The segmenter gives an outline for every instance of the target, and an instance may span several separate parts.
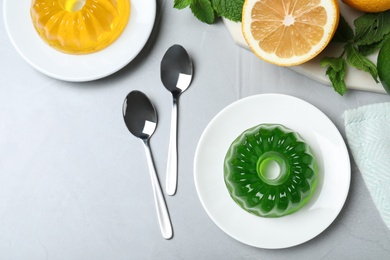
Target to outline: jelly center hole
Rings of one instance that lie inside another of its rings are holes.
[[[274,180],[278,178],[281,174],[282,170],[280,165],[277,161],[273,160],[265,160],[261,165],[261,172],[264,178],[265,178],[269,180]]]
[[[76,12],[80,10],[84,7],[86,0],[60,0],[59,3],[63,9],[69,12]]]

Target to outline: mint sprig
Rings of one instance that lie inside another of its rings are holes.
[[[360,53],[358,49],[351,43],[347,43],[344,48],[346,53],[348,63],[352,65],[354,67],[360,70],[370,73],[374,80],[378,83],[379,83],[378,78],[378,72],[375,64],[366,57]]]
[[[196,18],[205,23],[210,24],[214,23],[216,18],[221,16],[233,21],[237,22],[241,21],[242,17],[242,11],[243,5],[245,0],[174,0],[174,8],[179,9],[183,9],[189,7]]]
[[[326,57],[321,60],[321,63],[320,63],[322,67],[327,67],[326,74],[329,78],[336,92],[340,93],[342,95],[347,92],[347,87],[345,82],[344,79],[346,71],[347,64],[345,60],[341,57],[335,58],[330,57]]]
[[[390,13],[388,10],[387,12],[377,13],[369,13],[362,16],[358,18],[354,21],[355,29],[355,35],[356,33],[355,41],[358,46],[368,45],[382,41],[384,36],[390,32]]]
[[[192,2],[192,0],[175,0],[174,3],[174,8],[179,9],[183,9],[190,5]]]
[[[347,64],[358,69],[369,73],[378,84],[378,67],[370,60],[366,56],[374,53],[382,47],[384,42],[388,39],[390,39],[390,9],[389,11],[378,13],[371,13],[365,14],[357,18],[354,22],[355,29],[353,30],[341,15],[339,25],[332,41],[345,43],[343,51],[339,57],[324,57],[321,61],[321,66],[327,68],[326,73],[330,80],[333,86],[335,91],[341,95],[345,94],[347,90],[345,82],[345,76],[347,72],[347,66],[343,66],[339,64]]]
[[[211,4],[210,0],[174,0],[174,8],[179,9],[183,9],[187,7],[189,7],[196,18],[203,22],[210,24],[214,23],[215,19],[215,12]]]
[[[243,5],[245,0],[211,0],[214,9],[218,15],[224,17],[228,19],[236,22],[240,22],[242,19],[242,13]]]

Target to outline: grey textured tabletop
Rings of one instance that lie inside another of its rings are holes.
[[[351,183],[347,200],[336,220],[323,232],[306,243],[289,248],[274,250],[251,247],[234,239],[222,231],[209,217],[203,208],[195,189],[193,168],[195,151],[200,137],[208,124],[217,113],[230,104],[242,98],[263,93],[280,93],[294,96],[311,103],[327,115],[346,139],[342,115],[344,111],[364,105],[390,101],[389,95],[351,90],[341,97],[330,87],[307,78],[287,68],[279,67],[263,62],[250,52],[234,44],[222,21],[209,25],[200,22],[194,18],[189,9],[180,11],[173,8],[173,0],[158,1],[155,25],[149,40],[138,56],[125,67],[112,75],[92,82],[76,83],[57,80],[44,75],[25,62],[12,45],[7,35],[3,19],[0,20],[0,259],[231,259],[390,259],[390,232],[382,220],[351,154]],[[160,62],[166,50],[173,44],[180,44],[186,48],[194,63],[194,77],[190,88],[181,96],[179,108],[178,146],[179,154],[179,174],[178,189],[175,196],[166,198],[174,230],[173,240],[163,240],[159,230],[145,155],[141,143],[129,133],[124,124],[121,111],[124,98],[131,90],[141,90],[150,97],[158,112],[159,124],[150,142],[159,179],[164,184],[172,98],[160,81]],[[3,0],[0,5],[3,10]]]

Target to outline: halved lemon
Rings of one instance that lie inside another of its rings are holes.
[[[270,63],[282,66],[291,66],[301,64],[312,59],[320,53],[328,44],[332,38],[337,28],[339,19],[339,8],[337,0],[246,0],[243,7],[242,26],[242,31],[245,39],[252,51],[260,58]]]

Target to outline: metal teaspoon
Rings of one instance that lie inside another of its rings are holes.
[[[125,123],[129,131],[136,137],[143,141],[152,184],[155,203],[159,223],[162,235],[165,239],[169,239],[173,237],[173,232],[171,222],[167,208],[154,165],[151,152],[149,145],[149,140],[156,128],[157,124],[157,114],[154,107],[146,95],[139,91],[133,91],[129,93],[124,101],[123,108],[123,115]]]
[[[181,45],[173,45],[166,52],[161,62],[161,80],[166,89],[171,92],[173,99],[173,104],[171,118],[170,140],[169,144],[166,179],[166,191],[168,195],[172,195],[176,194],[177,184],[177,124],[178,114],[177,110],[179,96],[189,87],[192,79],[193,69],[192,62],[186,50]]]

